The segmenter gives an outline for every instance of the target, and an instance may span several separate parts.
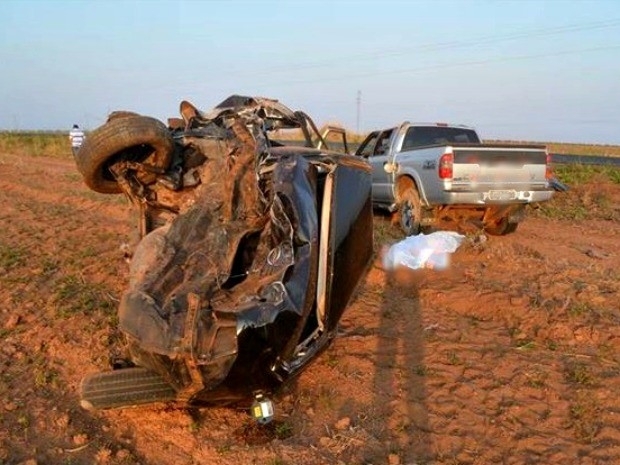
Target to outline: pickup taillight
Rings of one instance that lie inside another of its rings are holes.
[[[546,168],[545,177],[548,181],[549,180],[553,177],[553,172],[551,164],[551,154],[548,152],[546,152]]]
[[[440,179],[451,179],[453,176],[453,168],[454,158],[453,153],[447,153],[443,154],[440,159],[439,162],[438,174]]]

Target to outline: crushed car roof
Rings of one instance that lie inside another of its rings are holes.
[[[193,105],[186,101],[181,103],[181,113],[184,113],[183,107],[190,105],[195,111],[196,117],[204,121],[223,119],[234,114],[239,114],[246,111],[250,112],[254,112],[265,121],[265,130],[272,130],[290,128],[299,128],[301,124],[300,120],[296,113],[275,99],[259,97],[236,95],[231,95],[213,108],[212,110],[205,112],[198,110]]]

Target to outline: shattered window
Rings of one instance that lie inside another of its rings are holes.
[[[377,141],[379,134],[378,132],[370,134],[359,148],[355,155],[361,156],[366,158],[372,155],[375,146],[375,142]]]

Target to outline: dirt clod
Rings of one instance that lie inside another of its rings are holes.
[[[85,445],[88,441],[88,436],[85,434],[78,434],[73,436],[72,440],[75,445],[80,446]]]
[[[14,313],[10,315],[9,316],[4,325],[4,328],[8,330],[14,329],[21,321],[21,316],[18,314]]]
[[[345,430],[349,428],[351,424],[351,419],[348,417],[344,417],[339,420],[334,425],[337,430]]]

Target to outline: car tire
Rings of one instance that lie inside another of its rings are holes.
[[[116,119],[128,117],[133,116],[142,116],[139,114],[131,111],[127,111],[122,110],[118,111],[114,111],[109,114],[106,122],[109,122]]]
[[[500,236],[510,234],[515,232],[518,226],[518,223],[513,223],[509,222],[508,217],[504,217],[491,224],[485,225],[484,229],[489,235]]]
[[[399,208],[398,213],[400,226],[406,236],[410,236],[419,234],[421,230],[422,207],[418,191],[413,181],[409,179],[399,180],[398,189]]]
[[[149,172],[164,172],[169,166],[174,150],[174,142],[167,128],[163,123],[156,119],[127,112],[111,117],[108,122],[88,134],[76,158],[76,164],[83,177],[86,184],[89,188],[97,192],[107,194],[114,194],[123,192],[110,171],[110,166],[120,160],[127,160],[144,164]]]

